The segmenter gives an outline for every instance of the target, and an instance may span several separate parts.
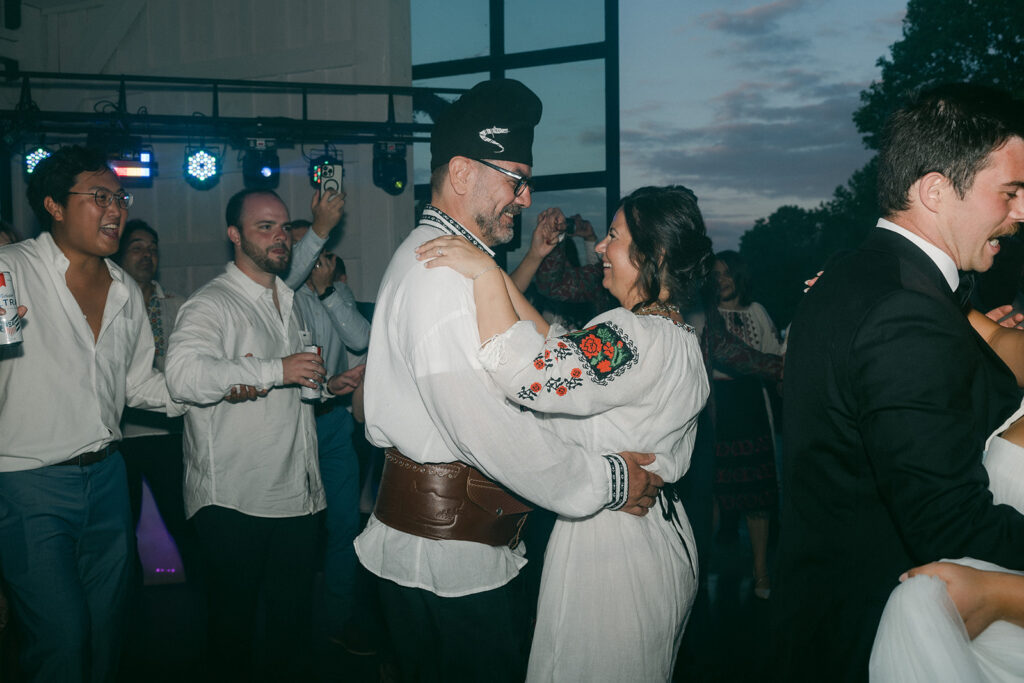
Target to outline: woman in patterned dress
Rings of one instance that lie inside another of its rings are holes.
[[[472,280],[481,340],[480,362],[510,400],[533,411],[557,440],[582,445],[597,457],[625,449],[657,453],[651,466],[667,483],[650,515],[637,516],[606,510],[583,519],[558,518],[547,546],[528,681],[668,681],[696,589],[697,564],[692,530],[672,486],[688,469],[698,417],[710,392],[697,337],[678,312],[709,271],[713,256],[694,194],[683,186],[639,189],[623,200],[606,237],[595,248],[604,260],[603,284],[622,306],[597,317],[579,332],[551,331],[489,256],[458,237],[442,237],[426,243],[417,251],[428,267],[450,266]]]
[[[734,376],[716,369],[713,374],[716,409],[716,457],[715,490],[720,520],[737,513],[745,516],[753,554],[754,595],[765,600],[770,596],[770,582],[767,566],[767,552],[770,516],[777,503],[774,438],[768,397],[761,380],[753,376]],[[751,298],[749,271],[743,258],[735,250],[717,253],[714,267],[719,287],[719,310],[729,331],[751,347],[764,353],[779,354],[781,347],[775,327],[764,308]]]

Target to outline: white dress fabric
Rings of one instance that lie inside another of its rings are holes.
[[[943,580],[929,576],[918,576],[907,580],[893,591],[883,613],[872,651],[869,667],[870,680],[879,683],[1006,683],[1024,681],[1024,628],[1002,621],[995,622],[971,641]],[[996,436],[991,440],[984,461],[995,503],[1011,505],[1024,513],[1024,449]],[[1004,569],[993,564],[971,558],[963,558],[949,561],[983,570],[1022,573]]]
[[[668,681],[696,589],[697,564],[693,534],[680,501],[664,492],[646,517],[605,510],[583,519],[558,518],[551,535],[544,560],[537,619],[527,681]],[[657,460],[648,468],[673,483],[688,470],[696,431],[696,420],[710,389],[694,330],[656,315],[639,316],[620,308],[601,315],[584,330],[544,340],[531,323],[518,323],[483,347],[480,361],[511,400],[536,412],[540,421],[563,441],[579,445],[596,455],[627,450],[657,453]]]

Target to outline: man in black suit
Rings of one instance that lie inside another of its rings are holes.
[[[785,381],[784,503],[774,604],[781,680],[866,680],[869,654],[883,607],[901,572],[928,561],[969,556],[1024,570],[1024,517],[1009,507],[993,505],[981,456],[985,439],[1021,402],[1013,374],[970,327],[958,297],[959,271],[987,271],[999,249],[997,238],[1010,234],[1024,217],[1024,127],[1020,105],[998,91],[960,84],[928,90],[890,118],[879,155],[879,197],[883,218],[859,250],[836,258],[801,303],[790,332]]]

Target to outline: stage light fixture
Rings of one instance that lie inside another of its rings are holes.
[[[242,162],[243,180],[245,187],[253,189],[277,189],[280,178],[280,166],[275,141],[263,139],[249,139],[249,148],[244,153]]]
[[[25,165],[24,169],[26,180],[30,177],[38,163],[47,157],[51,156],[51,152],[43,146],[39,146],[32,151],[24,155]]]
[[[110,167],[126,187],[152,187],[153,178],[157,175],[158,167],[154,154],[151,149],[140,147],[124,150],[119,153],[115,152],[110,155],[109,160]]]
[[[375,185],[391,195],[399,195],[404,191],[407,181],[406,144],[402,143],[390,142],[375,142],[374,147],[373,170],[373,180]]]
[[[187,148],[183,170],[183,177],[189,185],[198,190],[207,190],[213,187],[219,182],[221,170],[220,154],[214,149],[202,147],[204,148]]]

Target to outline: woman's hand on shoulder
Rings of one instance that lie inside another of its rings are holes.
[[[421,261],[426,261],[425,266],[431,268],[446,266],[455,270],[467,278],[473,279],[480,274],[496,267],[494,260],[484,252],[461,236],[446,235],[428,241],[420,245],[416,250],[416,258]]]

